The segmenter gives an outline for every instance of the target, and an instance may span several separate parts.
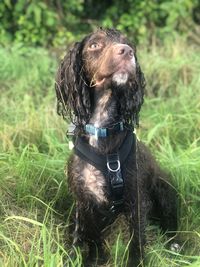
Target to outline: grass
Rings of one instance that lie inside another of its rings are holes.
[[[0,266],[5,267],[56,267],[63,266],[64,261],[69,258],[70,246],[69,238],[67,234],[73,202],[68,192],[67,183],[63,170],[69,154],[66,136],[66,123],[56,114],[55,103],[55,96],[53,86],[57,63],[55,58],[43,49],[28,48],[14,45],[14,47],[0,48],[0,194]],[[199,74],[200,64],[200,58],[198,48],[187,45],[179,40],[173,44],[167,44],[163,48],[152,47],[150,51],[140,50],[140,59],[147,81],[147,96],[141,114],[141,124],[138,135],[153,151],[160,164],[172,174],[176,187],[181,199],[179,210],[179,229],[178,234],[182,251],[178,253],[166,249],[168,241],[155,226],[149,226],[147,230],[148,241],[146,249],[148,267],[200,266],[200,144],[200,78]],[[121,229],[121,233],[116,235],[114,245],[108,239],[107,244],[111,254],[110,266],[124,266],[127,259],[127,247],[123,239],[123,234]],[[80,266],[83,261],[78,250],[76,262],[71,262],[71,266]]]

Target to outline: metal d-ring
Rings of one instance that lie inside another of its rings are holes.
[[[120,161],[118,160],[114,161],[112,161],[112,163],[115,162],[117,162],[117,168],[116,169],[112,169],[110,166],[110,162],[108,160],[107,164],[107,167],[109,171],[114,172],[118,172],[120,169]]]

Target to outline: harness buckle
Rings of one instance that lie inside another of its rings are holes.
[[[75,126],[74,124],[70,123],[68,127],[67,133],[66,134],[68,138],[68,144],[69,150],[72,150],[74,147],[74,136]]]

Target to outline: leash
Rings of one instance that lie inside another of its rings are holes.
[[[136,163],[136,176],[137,192],[137,209],[138,213],[137,211],[138,220],[139,240],[140,259],[141,261],[141,267],[144,267],[144,262],[142,258],[143,258],[142,242],[141,237],[141,223],[140,216],[141,218],[140,209],[140,194],[138,174],[138,152],[137,137],[135,140],[135,145],[136,157],[135,155]]]

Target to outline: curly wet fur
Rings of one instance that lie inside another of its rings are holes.
[[[83,125],[88,122],[91,116],[93,107],[92,102],[93,101],[91,96],[92,92],[91,87],[90,88],[91,83],[85,70],[82,56],[82,52],[85,45],[91,36],[90,34],[89,36],[85,37],[81,42],[77,42],[64,58],[60,65],[57,75],[56,79],[56,83],[55,90],[56,88],[57,101],[58,113],[64,117],[70,116],[72,122],[79,127]],[[141,106],[143,102],[143,98],[145,83],[144,77],[142,72],[138,63],[137,62],[136,69],[136,78],[131,86],[130,90],[126,90],[122,96],[121,94],[120,110],[123,115],[124,119],[129,123],[138,122],[138,116]],[[120,38],[120,33],[114,29],[110,29],[105,31],[108,36],[113,39],[116,38],[116,40]]]
[[[83,43],[76,43],[73,48],[67,55],[61,63],[58,73],[56,81],[56,91],[58,103],[57,102],[58,108],[58,114],[63,115],[63,117],[70,115],[71,120],[74,124],[78,125],[83,124],[88,120],[91,114],[91,107],[89,89],[87,83],[84,79],[83,68],[82,69],[83,64],[81,56],[81,52],[83,47]]]
[[[139,120],[139,113],[143,100],[145,80],[137,59],[135,49],[119,31],[109,29],[107,30],[100,30],[84,38],[82,42],[76,43],[63,60],[58,71],[56,83],[56,89],[58,105],[58,113],[65,117],[69,116],[76,127],[75,133],[84,137],[86,141],[99,153],[106,155],[119,149],[127,134]],[[108,181],[102,172],[72,153],[68,163],[68,172],[69,186],[76,200],[76,224],[73,245],[80,246],[84,243],[88,244],[89,250],[87,266],[93,261],[96,261],[98,250],[98,259],[105,259],[102,231],[117,218],[118,214],[124,212],[130,231],[131,242],[129,248],[129,266],[136,267],[144,259],[145,231],[145,226],[148,218],[153,218],[159,221],[161,229],[165,232],[170,231],[175,231],[177,226],[176,193],[167,175],[160,169],[147,148],[143,143],[137,141],[133,150],[128,156],[123,167],[124,183],[123,206],[116,209],[114,214],[111,209],[113,204]],[[123,132],[119,132],[107,138],[96,138],[85,133],[83,128],[86,123],[91,123],[101,127],[109,127],[122,120],[126,127]],[[101,67],[111,61],[114,69],[121,61],[125,62],[121,69],[115,71],[111,76],[108,67],[108,75],[98,80],[104,72]],[[124,73],[125,66],[128,74],[127,82],[116,83],[112,76]]]

